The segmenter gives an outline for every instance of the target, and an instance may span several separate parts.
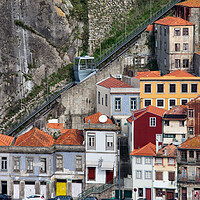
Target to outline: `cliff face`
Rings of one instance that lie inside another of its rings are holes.
[[[33,0],[0,0],[0,22],[1,26],[0,31],[0,116],[0,123],[3,125],[6,120],[11,118],[17,109],[24,109],[30,103],[25,101],[22,104],[22,99],[26,98],[36,86],[41,85],[42,80],[57,72],[59,68],[66,66],[73,61],[73,57],[77,55],[78,48],[83,44],[81,36],[83,29],[84,23],[77,19],[77,17],[73,14],[74,10],[72,3],[68,0]]]

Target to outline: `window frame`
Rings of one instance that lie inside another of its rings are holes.
[[[183,68],[189,68],[189,59],[183,59]]]
[[[142,170],[136,170],[136,179],[142,179]],[[138,176],[138,172],[140,175],[141,176]]]
[[[175,43],[175,52],[180,52],[180,43]]]
[[[180,100],[181,104],[180,105],[184,105],[187,104],[189,101],[189,99],[185,98],[181,98]],[[188,101],[184,104],[183,103],[183,101]]]
[[[130,97],[130,101],[129,99],[130,105],[129,103],[130,106],[130,111],[138,110],[137,109],[137,97]],[[132,108],[131,109],[132,106],[134,107]],[[136,100],[131,100],[134,99]],[[133,104],[132,103],[133,101]],[[134,104],[134,102],[135,102],[135,103]]]
[[[112,150],[113,152],[114,148],[114,135],[108,134],[106,136],[106,150]],[[112,138],[112,142],[108,142],[108,139],[109,137]],[[113,144],[110,146],[107,144],[109,143]]]
[[[173,171],[174,172],[170,171],[168,173],[168,180],[171,181],[175,181],[175,172]],[[170,175],[171,175],[171,176],[170,177]],[[173,175],[173,176],[172,177],[172,175]]]
[[[47,173],[47,158],[45,157],[40,157],[40,162],[41,164],[40,169],[40,173]],[[44,168],[46,169],[42,170],[42,160],[45,160],[44,164],[45,162],[45,164]]]
[[[63,155],[61,154],[56,154],[56,163],[55,161],[56,167],[56,171],[63,171],[64,165],[63,159]],[[58,164],[58,161],[62,161],[60,162]]]
[[[189,28],[183,28],[183,36],[189,36]],[[186,30],[187,30],[187,31],[186,32]]]
[[[169,109],[174,108],[172,107],[177,105],[177,99],[175,98],[169,98],[168,101],[168,109],[171,110]],[[175,105],[171,106],[170,103],[171,100],[175,100]]]
[[[143,107],[146,107],[144,108],[148,107],[149,105],[153,105],[152,104],[152,99],[144,99],[144,105]],[[146,101],[150,101],[151,103],[147,106],[146,105],[145,101],[146,103]]]
[[[149,120],[149,127],[156,127],[156,117],[150,117]]]
[[[82,171],[83,171],[83,156],[81,155],[75,155],[75,171],[79,172]],[[77,161],[80,161],[80,163],[77,163]],[[80,166],[82,167],[79,167]]]
[[[90,181],[96,181],[96,167],[87,167],[87,180]],[[94,179],[89,178],[89,169],[92,169],[90,168],[94,169]]]
[[[194,116],[194,109],[188,109],[188,118],[194,118],[195,114]]]
[[[152,164],[152,160],[151,157],[147,157],[149,156],[145,157],[145,164],[147,165],[151,165]],[[148,160],[151,162],[147,162],[147,158]]]
[[[155,160],[155,165],[163,165],[163,159],[161,158],[156,157]],[[161,162],[156,162],[159,160],[161,160]]]
[[[34,161],[34,157],[28,156],[26,158],[26,173],[34,173],[34,165],[33,165]],[[33,166],[28,166],[30,165],[29,164],[29,162],[32,162],[32,164],[31,165]],[[28,168],[30,167],[31,168],[32,167],[32,169],[30,169]],[[31,161],[31,160],[32,160],[33,161]]]
[[[114,105],[115,107],[114,108],[115,112],[121,112],[122,108],[121,105],[122,107],[122,100],[121,99],[123,98],[119,97],[114,97]],[[118,99],[118,100],[117,101],[117,99]],[[118,102],[119,102],[119,103],[118,104]]]
[[[150,170],[144,172],[145,174],[144,175],[145,179],[152,179],[152,171],[148,171]],[[146,173],[150,173],[150,177],[146,176],[149,175]]]
[[[143,157],[139,156],[134,157],[136,158],[136,162],[135,160],[136,164],[142,164],[142,158]],[[139,162],[137,161],[140,160]]]
[[[195,93],[194,94],[198,93],[198,83],[191,83],[190,87],[191,93]],[[196,92],[193,92],[192,90],[192,86],[195,85],[196,85]]]
[[[175,68],[180,68],[181,66],[181,59],[175,59]]]
[[[175,159],[173,158],[169,158],[168,159],[168,166],[175,166]],[[172,160],[173,159],[173,163],[169,161],[171,160],[170,159]]]
[[[174,28],[174,36],[180,36],[181,34],[181,29],[179,28]]]
[[[105,105],[107,108],[108,104],[108,94],[105,94]]]
[[[87,135],[87,150],[96,150],[96,134],[92,132],[88,132]],[[93,137],[94,139],[95,140],[92,139]]]
[[[6,156],[2,156],[1,159],[1,170],[2,172],[6,172],[8,169],[8,157]],[[2,159],[5,158],[5,160]]]
[[[17,173],[17,172],[20,172],[21,169],[21,157],[20,156],[13,156],[13,172]],[[17,167],[16,167],[16,169],[15,169],[15,166],[18,166],[18,165],[15,165],[16,161],[15,159],[18,159],[18,163],[19,163],[19,169],[17,169]]]
[[[165,92],[165,85],[162,83],[157,83],[156,86],[156,93],[159,94],[164,94]],[[163,91],[162,92],[158,91],[159,87],[159,85],[160,85],[164,86],[162,88]]]
[[[183,43],[183,51],[188,51],[189,49],[189,44],[187,43]],[[186,47],[187,47],[187,48],[186,49]]]
[[[176,83],[169,83],[169,94],[176,94]],[[175,92],[171,92],[171,85],[175,85]]]
[[[162,171],[155,171],[155,180],[157,180],[157,181],[163,181],[163,172]],[[161,176],[159,177],[159,176]],[[160,178],[161,177],[161,178]]]
[[[165,99],[159,98],[157,99],[156,100],[156,107],[161,108],[165,108]],[[157,102],[162,100],[163,102],[163,106],[159,106],[158,104],[159,103]]]
[[[188,92],[188,83],[181,83],[181,93],[183,94],[187,94]],[[184,90],[183,85],[187,85],[187,91],[185,91],[187,92],[183,91],[183,88]]]
[[[100,91],[98,91],[98,104],[100,104]]]
[[[144,94],[151,94],[152,92],[152,84],[150,83],[144,83]],[[146,93],[146,86],[149,85],[150,87],[150,93],[148,90]]]

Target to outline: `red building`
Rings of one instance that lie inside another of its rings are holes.
[[[131,116],[127,119],[128,123],[129,150],[131,152],[135,149],[141,148],[150,142],[154,144],[156,144],[156,138],[160,144],[162,141],[162,118],[163,114],[167,111],[164,109],[159,108],[150,105],[146,108],[140,109],[136,111],[132,112],[132,116]]]

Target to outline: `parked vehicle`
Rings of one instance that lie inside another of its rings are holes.
[[[23,199],[24,200],[45,200],[44,195],[36,194],[32,195],[31,195]]]
[[[70,196],[56,196],[56,197],[48,199],[49,200],[72,200],[74,199]]]
[[[82,200],[98,200],[98,198],[96,197],[87,197]]]
[[[0,193],[0,200],[12,200],[11,196],[8,196],[10,195]]]

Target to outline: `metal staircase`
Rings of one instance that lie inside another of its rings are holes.
[[[125,37],[123,38],[108,50],[101,56],[97,59],[95,60],[96,66],[97,67],[101,70],[107,66],[116,59],[123,54],[137,41],[138,37],[147,27],[147,26],[151,24],[157,20],[163,15],[167,12],[175,5],[182,0],[170,0],[169,3],[164,6],[150,17],[150,18],[145,21],[144,22]]]

